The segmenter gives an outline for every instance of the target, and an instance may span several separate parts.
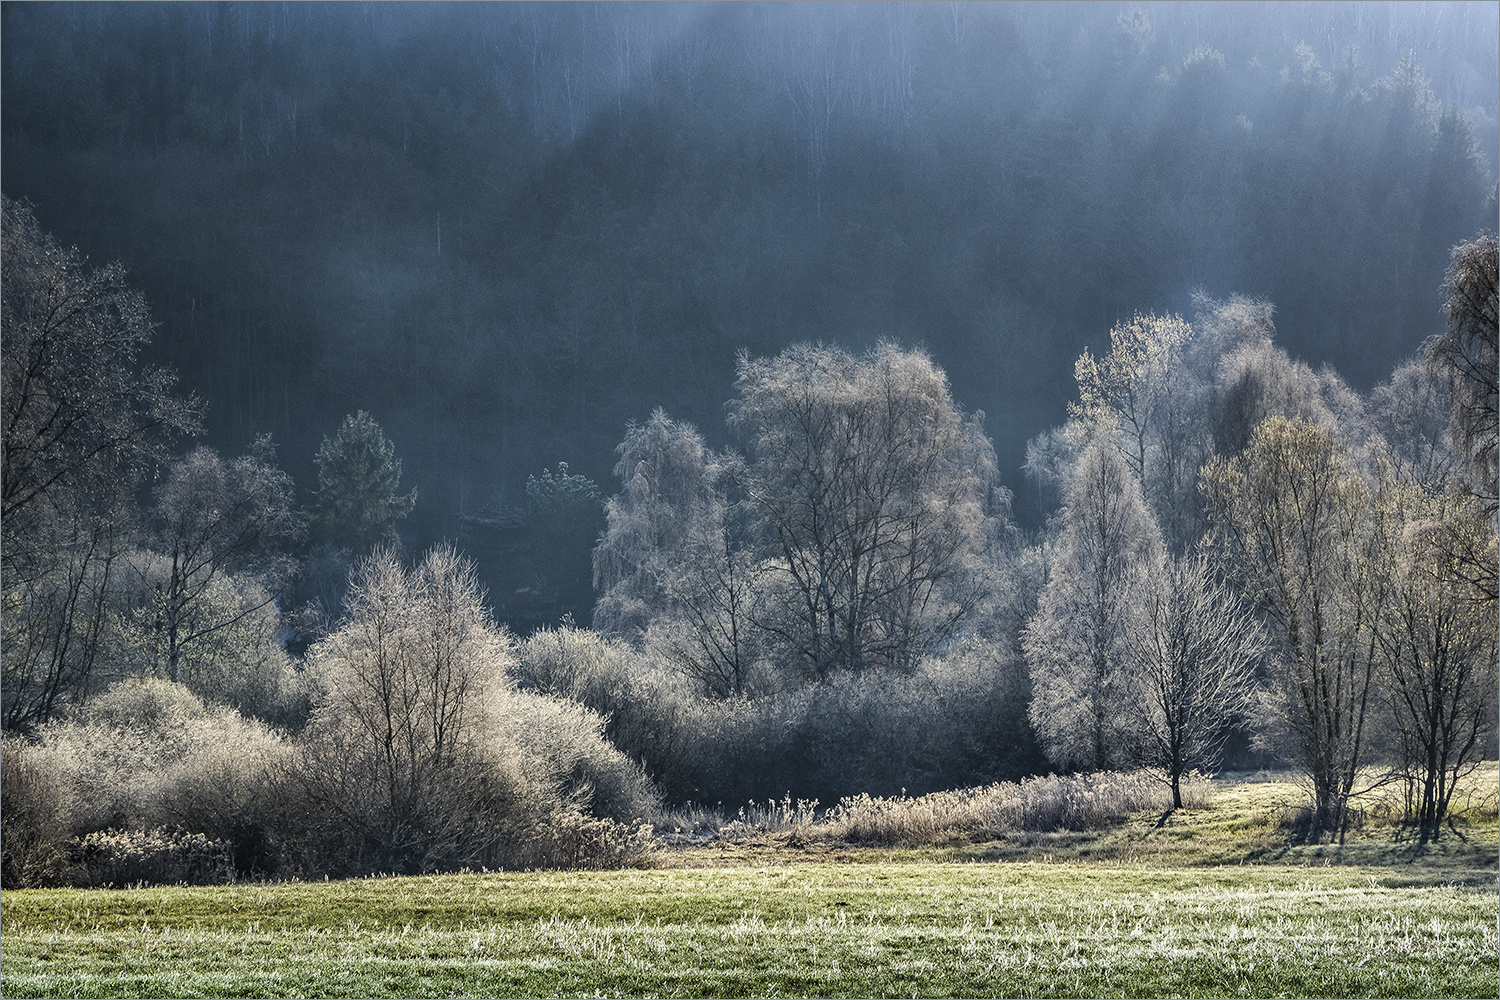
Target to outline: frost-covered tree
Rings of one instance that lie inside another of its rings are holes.
[[[1075,364],[1075,376],[1079,389],[1079,402],[1069,404],[1069,413],[1086,421],[1100,421],[1120,431],[1122,453],[1135,477],[1144,484],[1148,483],[1148,451],[1172,431],[1168,406],[1174,393],[1181,391],[1181,355],[1193,333],[1191,326],[1177,316],[1136,315],[1130,320],[1116,324],[1110,331],[1110,352],[1097,360],[1087,348]]]
[[[1236,455],[1245,449],[1256,429],[1269,417],[1277,416],[1300,421],[1330,431],[1335,430],[1336,422],[1323,400],[1322,386],[1316,373],[1304,363],[1291,359],[1282,349],[1267,338],[1250,340],[1229,353],[1220,361],[1211,404],[1211,422],[1215,454]]]
[[[711,697],[744,694],[757,673],[767,643],[761,624],[765,618],[765,598],[762,592],[763,574],[754,554],[752,525],[746,504],[716,493],[692,517],[678,560],[666,568],[662,586],[673,611],[655,621],[647,635],[647,642],[682,672],[699,682]]]
[[[1378,694],[1375,625],[1383,584],[1374,555],[1370,490],[1348,460],[1346,447],[1340,437],[1302,421],[1272,415],[1257,427],[1242,454],[1216,457],[1204,470],[1203,484],[1226,572],[1237,578],[1247,596],[1263,613],[1275,647],[1271,687],[1259,710],[1265,739],[1284,736],[1313,785],[1316,832],[1343,836],[1348,805],[1368,749],[1370,711]]]
[[[1446,379],[1440,378],[1419,359],[1411,359],[1397,366],[1390,379],[1372,389],[1368,402],[1370,419],[1381,440],[1379,456],[1389,476],[1401,482],[1440,493],[1461,477],[1463,458],[1449,445],[1449,392]]]
[[[1172,787],[1174,808],[1181,808],[1180,778],[1193,769],[1211,771],[1217,767],[1231,726],[1246,715],[1254,695],[1253,670],[1270,645],[1262,627],[1201,554],[1171,559],[1160,590],[1147,598],[1145,626],[1131,632],[1131,694],[1134,704],[1137,739],[1132,743],[1131,760],[1160,774]]]
[[[47,553],[30,551],[29,530],[55,507],[128,491],[142,470],[168,458],[168,446],[176,436],[197,432],[200,406],[194,398],[175,395],[175,375],[165,368],[141,366],[139,358],[155,330],[143,295],[128,286],[121,265],[92,266],[73,248],[63,247],[39,228],[28,203],[3,199],[3,252],[0,257],[0,320],[3,324],[4,351],[0,356],[0,409],[3,413],[3,466],[0,470],[0,529],[6,573],[24,573]]]
[[[621,492],[605,502],[606,528],[593,553],[594,585],[601,595],[595,611],[595,626],[612,633],[638,633],[646,627],[651,616],[668,609],[667,581],[686,548],[697,521],[709,512],[716,493],[709,467],[712,456],[694,426],[674,421],[659,407],[644,424],[631,423],[616,451],[620,457],[613,470],[621,483]]]
[[[12,729],[45,723],[64,707],[92,693],[112,604],[122,581],[121,567],[135,527],[135,492],[144,471],[167,460],[174,439],[198,431],[201,407],[195,399],[177,395],[171,371],[139,363],[155,329],[143,296],[128,285],[120,265],[95,266],[41,230],[28,204],[4,198],[0,228],[0,422],[3,426],[0,468],[0,630],[4,727]]]
[[[754,620],[759,601],[748,511],[735,487],[739,458],[710,452],[693,425],[673,421],[659,407],[644,425],[629,425],[614,472],[622,484],[621,492],[606,503],[607,528],[594,552],[595,583],[601,592],[595,611],[595,627],[636,640],[644,639],[680,671],[702,684],[708,695],[742,694],[758,654],[759,636]]]
[[[262,591],[259,601],[227,604],[206,599],[220,575],[237,572],[275,585],[287,570],[279,546],[300,539],[305,527],[295,508],[292,480],[275,465],[275,450],[268,435],[260,437],[247,454],[226,462],[214,449],[199,447],[171,466],[157,491],[152,515],[153,547],[161,559],[149,559],[139,570],[150,577],[154,592],[151,629],[156,659],[154,669],[176,682],[187,648],[237,624],[271,603],[274,589]]]
[[[1096,440],[1085,449],[1069,486],[1055,553],[1036,614],[1025,629],[1024,648],[1032,679],[1031,723],[1046,754],[1060,767],[1101,770],[1125,760],[1138,722],[1131,710],[1130,646],[1136,634],[1147,625],[1151,597],[1160,587],[1164,550],[1160,534],[1147,508],[1138,483],[1112,441]]]
[[[472,564],[446,547],[432,550],[416,568],[407,570],[390,550],[379,551],[362,562],[353,576],[347,610],[338,630],[312,648],[311,658],[327,689],[309,727],[309,794],[337,820],[358,856],[350,862],[373,870],[421,871],[442,864],[465,861],[464,852],[483,854],[487,843],[505,836],[504,829],[479,830],[470,826],[492,796],[505,793],[482,737],[493,686],[502,683],[511,645],[508,636],[494,625]]]
[[[883,343],[860,358],[833,347],[797,345],[772,358],[740,357],[736,399],[730,403],[729,423],[747,444],[749,455],[740,484],[757,524],[768,599],[758,622],[789,663],[797,663],[810,677],[827,678],[836,670],[885,665],[909,669],[970,617],[983,600],[986,574],[982,558],[986,534],[995,530],[1002,495],[995,485],[994,456],[977,417],[966,416],[952,401],[946,376],[926,354]]]
[[[1454,441],[1472,465],[1472,488],[1495,511],[1497,504],[1497,436],[1500,432],[1497,420],[1497,382],[1497,331],[1500,327],[1497,287],[1500,283],[1500,244],[1491,232],[1454,247],[1444,286],[1447,332],[1429,341],[1427,348],[1428,364],[1449,383],[1451,426]]]
[[[1497,687],[1497,633],[1493,602],[1478,594],[1469,579],[1471,568],[1456,554],[1477,553],[1492,567],[1497,559],[1496,538],[1482,501],[1466,491],[1435,493],[1407,483],[1387,483],[1376,505],[1379,543],[1377,566],[1391,577],[1375,633],[1388,671],[1386,686],[1396,730],[1398,762],[1407,793],[1408,818],[1418,829],[1422,843],[1438,838],[1456,785],[1493,751]]]

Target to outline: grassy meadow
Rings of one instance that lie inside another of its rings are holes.
[[[1402,841],[1376,810],[1345,846],[1289,844],[1283,818],[1298,789],[1284,780],[1220,780],[1205,807],[1167,815],[1139,814],[1106,830],[1044,833],[904,848],[850,846],[789,824],[745,822],[707,844],[666,841],[654,869],[604,872],[520,872],[214,887],[7,891],[0,900],[4,996],[778,996],[1496,996],[1497,986],[1496,828],[1492,769],[1476,781],[1480,793],[1440,844],[1424,848]]]

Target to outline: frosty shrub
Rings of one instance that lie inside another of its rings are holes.
[[[490,617],[472,565],[450,548],[437,548],[408,570],[391,552],[377,553],[362,563],[351,582],[346,614],[338,629],[312,649],[312,660],[327,689],[299,747],[299,793],[305,825],[301,865],[309,871],[335,874],[414,873],[469,867],[611,866],[635,857],[634,840],[650,834],[639,823],[656,812],[655,793],[641,768],[607,741],[604,718],[588,705],[591,699],[608,703],[621,652],[596,636],[567,626],[524,643],[518,672],[528,687],[517,691],[509,675],[514,642]]]
[[[661,785],[670,797],[682,800],[714,793],[735,774],[725,756],[723,735],[743,731],[745,699],[712,700],[701,697],[681,674],[661,667],[625,643],[566,623],[555,629],[543,629],[517,644],[515,659],[510,671],[519,689],[579,703],[605,720],[603,734]]]
[[[288,753],[285,741],[263,724],[243,717],[228,707],[206,705],[181,684],[155,679],[124,681],[83,705],[71,720],[44,728],[40,738],[52,762],[51,772],[73,803],[70,833],[84,835],[110,829],[145,830],[160,827],[199,833],[228,844],[234,865],[243,875],[275,869],[276,818]]]
[[[339,873],[396,872],[414,873],[451,867],[495,865],[510,834],[503,819],[512,811],[521,791],[485,740],[492,689],[502,683],[511,640],[493,623],[472,565],[447,546],[430,551],[420,564],[408,571],[391,551],[379,552],[362,562],[351,581],[347,612],[337,631],[318,643],[309,654],[326,688],[301,746],[298,773],[312,828],[306,835],[312,865]]]
[[[541,629],[517,644],[510,673],[520,687],[576,701],[602,715],[611,715],[631,698],[631,678],[637,671],[638,656],[626,643],[606,638],[593,630],[577,628],[569,619],[558,627]]]
[[[71,832],[73,805],[70,785],[59,772],[57,756],[47,748],[6,733],[0,740],[0,884],[5,888],[22,888],[56,884],[63,879],[67,862],[66,842]]]
[[[91,833],[74,842],[79,871],[74,883],[94,887],[126,887],[138,885],[211,885],[232,882],[235,876],[234,851],[229,843],[211,839],[201,833],[188,833],[177,830],[154,829],[149,831],[108,830]]]
[[[283,727],[298,728],[306,721],[310,696],[307,674],[298,671],[280,642],[283,620],[267,589],[252,577],[221,573],[204,585],[196,600],[195,614],[209,623],[201,635],[181,648],[178,659],[178,680],[204,701],[228,705],[243,713]],[[115,662],[125,675],[152,676],[165,660],[164,641],[157,633],[159,593],[170,573],[167,557],[143,551],[132,556],[131,586],[114,628]]]
[[[973,637],[940,656],[926,659],[910,671],[891,669],[839,673],[822,684],[799,684],[754,695],[710,696],[692,679],[615,640],[568,627],[541,632],[519,644],[514,674],[523,688],[582,703],[606,718],[603,734],[650,776],[673,805],[775,799],[785,795],[830,800],[859,791],[891,795],[902,789],[924,790],[976,783],[1023,774],[1043,763],[1026,723],[1027,679],[1025,666],[1007,646]]]
[[[693,679],[655,658],[651,646],[639,651],[620,641],[568,625],[537,633],[518,644],[511,674],[522,689],[582,704],[604,718],[603,735],[646,772],[673,805],[777,799],[785,795],[829,801],[860,791],[882,794],[953,787],[1024,774],[1043,763],[1026,719],[1028,679],[1025,665],[1006,642],[972,637],[906,670],[892,668],[839,672],[820,685],[796,683],[755,694],[711,696]],[[595,813],[610,815],[609,807],[596,801]]]
[[[604,735],[605,719],[581,704],[530,692],[511,691],[502,693],[503,704],[498,712],[522,756],[522,771],[545,784],[566,801],[595,816],[625,822],[638,821],[656,814],[660,796],[640,766],[619,750]]]
[[[973,637],[942,656],[924,659],[914,672],[886,671],[845,677],[809,690],[798,743],[805,747],[810,768],[805,782],[780,789],[831,800],[859,791],[890,795],[905,789],[923,791],[968,785],[1022,773],[1042,764],[1026,720],[1028,690],[1025,665],[1005,647]]]

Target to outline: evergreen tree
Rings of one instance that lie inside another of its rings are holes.
[[[319,484],[316,504],[312,512],[314,539],[362,556],[383,545],[394,546],[399,544],[394,522],[410,513],[416,504],[417,491],[398,495],[402,465],[377,422],[363,410],[346,418],[333,439],[325,437],[316,455]]]

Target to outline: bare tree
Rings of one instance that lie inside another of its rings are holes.
[[[1401,777],[1406,788],[1408,820],[1418,828],[1421,842],[1438,839],[1455,787],[1489,752],[1494,734],[1497,685],[1497,632],[1493,603],[1477,597],[1467,577],[1467,566],[1455,561],[1454,552],[1484,552],[1492,565],[1496,558],[1496,539],[1482,501],[1467,492],[1436,494],[1405,484],[1387,484],[1377,508],[1381,528],[1379,565],[1393,577],[1376,635],[1389,670],[1388,691],[1395,719]],[[1467,536],[1463,544],[1454,544],[1454,536]]]
[[[70,504],[54,503],[51,517],[33,523],[28,534],[34,551],[48,554],[25,573],[7,577],[0,623],[3,670],[0,688],[3,693],[3,727],[11,731],[47,723],[65,706],[90,696],[102,680],[96,668],[105,655],[105,642],[120,587],[120,565],[131,523],[121,506],[103,510],[87,504],[80,511]]]
[[[804,31],[795,35],[783,57],[786,67],[784,91],[805,133],[808,190],[814,201],[816,215],[821,218],[824,175],[829,161],[835,128],[850,98],[853,54],[844,12],[835,6],[827,21],[818,25],[818,32]]]
[[[197,431],[198,401],[173,394],[175,377],[165,369],[140,366],[139,357],[154,331],[143,296],[127,286],[121,266],[92,267],[75,249],[63,247],[39,228],[29,205],[4,198],[0,254],[0,410],[3,414],[3,466],[0,470],[0,579],[3,583],[3,642],[3,723],[7,729],[47,722],[62,705],[92,692],[94,670],[119,577],[120,557],[134,526],[134,491],[142,472],[166,458],[174,437]]]
[[[1181,777],[1191,769],[1210,770],[1217,768],[1231,725],[1246,714],[1254,694],[1253,673],[1255,665],[1270,648],[1267,635],[1250,612],[1215,573],[1204,555],[1193,555],[1171,560],[1162,590],[1149,599],[1146,627],[1131,633],[1132,694],[1137,706],[1137,736],[1131,756],[1137,763],[1162,775],[1172,788],[1174,808],[1181,808]]]
[[[1258,710],[1270,734],[1286,733],[1313,786],[1315,833],[1344,836],[1347,810],[1368,747],[1367,723],[1372,697],[1377,695],[1375,621],[1382,583],[1373,558],[1369,490],[1347,461],[1342,440],[1304,422],[1274,415],[1259,425],[1241,455],[1215,458],[1204,470],[1203,485],[1216,528],[1224,569],[1242,583],[1248,597],[1265,615],[1275,646],[1271,687]]]
[[[1192,485],[1205,455],[1208,437],[1202,412],[1206,387],[1184,363],[1184,357],[1195,330],[1178,316],[1135,315],[1130,321],[1118,323],[1110,331],[1111,350],[1098,360],[1086,349],[1074,366],[1080,399],[1069,405],[1069,414],[1086,425],[1103,425],[1118,433],[1119,447],[1156,517],[1176,547],[1186,546],[1192,520]]]
[[[225,462],[213,449],[200,447],[172,466],[157,493],[153,519],[165,567],[154,584],[153,632],[157,657],[163,659],[167,678],[178,682],[185,648],[247,618],[273,601],[274,585],[259,601],[224,605],[204,600],[219,575],[238,571],[274,584],[287,567],[277,551],[278,544],[300,538],[305,526],[295,509],[292,479],[275,465],[275,450],[268,436],[261,436],[247,455]]]
[[[1427,367],[1449,387],[1450,440],[1466,460],[1470,490],[1483,502],[1491,520],[1491,536],[1500,522],[1500,487],[1497,482],[1497,434],[1497,309],[1497,261],[1500,257],[1495,234],[1487,233],[1454,248],[1445,284],[1448,331],[1426,344]],[[1500,572],[1493,557],[1469,530],[1445,533],[1440,540],[1449,547],[1447,564],[1469,582],[1475,596],[1488,603],[1492,615],[1500,588]]]
[[[1085,450],[1069,487],[1055,556],[1034,617],[1026,628],[1023,643],[1032,678],[1031,723],[1044,750],[1058,766],[1101,770],[1124,760],[1134,721],[1130,715],[1130,644],[1134,633],[1145,627],[1148,598],[1157,591],[1164,553],[1160,535],[1144,503],[1139,486],[1112,441],[1096,440]]]
[[[740,358],[737,399],[730,404],[730,423],[752,450],[741,484],[759,525],[768,582],[767,613],[758,624],[814,677],[827,678],[833,671],[882,664],[909,668],[972,614],[983,598],[983,539],[995,521],[994,457],[976,419],[965,417],[951,400],[946,377],[925,354],[884,343],[860,359],[835,348],[798,345],[770,359]]]
[[[595,626],[637,640],[646,636],[682,672],[702,683],[708,695],[719,696],[741,693],[755,657],[756,638],[751,613],[757,602],[751,531],[743,499],[729,496],[739,459],[710,452],[693,425],[673,421],[659,407],[644,425],[629,425],[614,472],[622,480],[622,492],[606,503],[607,528],[594,552],[595,586],[602,591],[595,613]]]
[[[348,610],[339,630],[312,648],[314,668],[322,671],[328,691],[310,726],[308,785],[313,796],[339,819],[356,855],[351,861],[358,869],[422,871],[439,864],[483,859],[486,845],[504,833],[468,822],[496,791],[496,777],[481,740],[488,687],[502,681],[511,642],[490,618],[473,566],[448,547],[432,550],[418,567],[408,572],[390,552],[378,552],[361,563],[352,582]]]
[[[3,467],[0,471],[0,523],[3,527],[5,568],[15,573],[46,554],[27,551],[27,531],[59,494],[115,493],[144,468],[166,459],[168,447],[175,436],[197,432],[199,416],[197,400],[174,395],[175,376],[166,369],[138,365],[139,354],[152,338],[153,326],[144,298],[126,284],[121,266],[90,267],[74,248],[64,248],[39,228],[28,205],[4,199],[3,261],[0,265],[0,317],[3,321]]]
[[[709,695],[719,697],[744,694],[762,652],[762,636],[755,623],[764,617],[759,568],[754,558],[751,512],[744,504],[717,494],[694,510],[681,554],[662,582],[675,612],[653,626],[651,641],[683,672],[701,683]]]

